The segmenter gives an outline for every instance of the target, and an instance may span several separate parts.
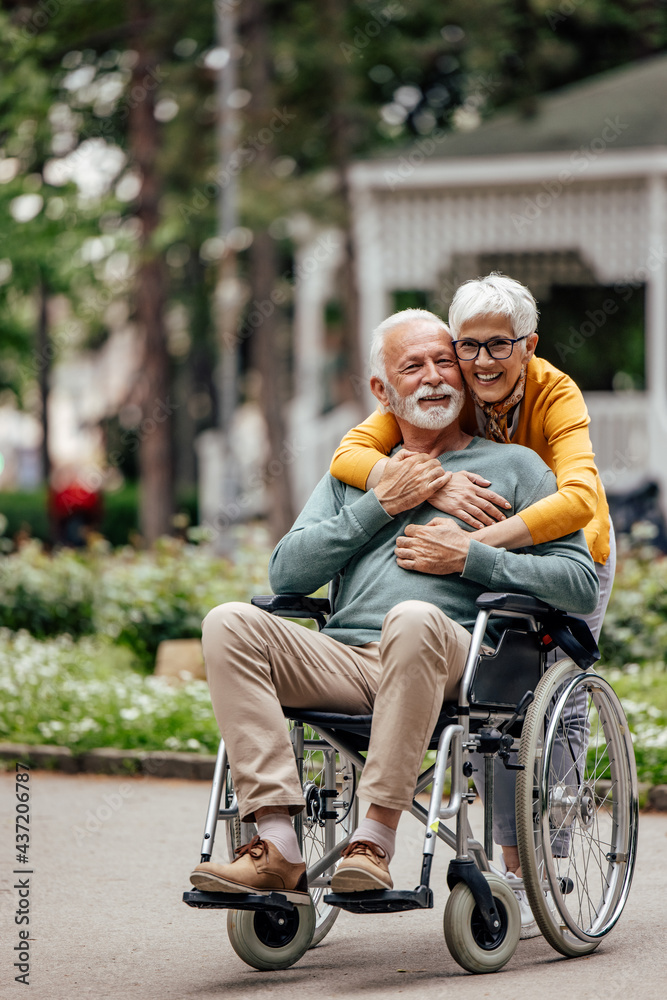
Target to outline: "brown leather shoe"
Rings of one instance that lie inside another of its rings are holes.
[[[375,843],[363,840],[354,840],[342,850],[342,858],[332,878],[331,889],[335,892],[354,892],[359,891],[393,889],[393,883],[389,871],[386,851]]]
[[[197,889],[208,892],[249,893],[267,895],[272,892],[279,892],[294,904],[305,905],[310,902],[306,876],[306,863],[295,864],[287,862],[272,842],[256,835],[248,844],[236,849],[237,859],[233,863],[225,864],[206,862],[199,864],[190,875],[190,880]]]

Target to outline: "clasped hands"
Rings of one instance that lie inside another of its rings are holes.
[[[499,508],[509,508],[510,504],[503,497],[488,489],[489,481],[475,474],[462,471],[455,473],[443,469],[438,460],[427,455],[402,450],[387,460],[380,479],[374,489],[377,497],[387,512],[393,516],[427,501],[433,506],[462,520],[474,528],[480,528],[506,517]],[[402,568],[419,572],[443,575],[463,570],[470,542],[470,533],[462,529],[450,519],[437,517],[425,525],[407,525],[404,535],[397,538],[395,551],[398,565]]]

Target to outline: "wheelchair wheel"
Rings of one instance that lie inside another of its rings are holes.
[[[468,971],[474,973],[489,973],[501,969],[514,954],[520,938],[521,918],[518,902],[513,891],[502,877],[489,873],[483,873],[491,888],[501,921],[501,928],[495,936],[490,935],[482,919],[469,886],[463,882],[457,883],[451,891],[444,912],[444,932],[447,945],[452,956],[458,964]]]
[[[302,850],[308,872],[330,850],[353,831],[358,822],[358,802],[355,795],[356,785],[356,773],[352,764],[339,754],[322,739],[310,738],[304,741],[302,773],[302,783],[306,806],[305,810],[295,818],[295,827],[302,844]],[[322,898],[329,889],[321,887],[312,887],[310,892],[315,911],[315,928],[310,947],[318,945],[330,931],[341,910],[324,903]],[[332,874],[335,864],[321,875]],[[322,815],[327,812],[336,813],[335,817]]]
[[[636,769],[629,729],[620,703],[609,683],[594,673],[584,673],[570,660],[556,663],[542,678],[525,719],[518,758],[524,769],[517,776],[516,807],[518,851],[528,899],[538,926],[549,943],[564,956],[571,957],[592,952],[615,925],[626,902],[632,878],[636,853],[638,814]]]
[[[229,910],[227,916],[227,929],[230,942],[237,955],[247,964],[261,971],[287,969],[296,963],[310,947],[315,929],[315,910],[312,904],[295,906],[291,912],[271,911]]]

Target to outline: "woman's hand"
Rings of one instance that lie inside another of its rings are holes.
[[[472,527],[478,529],[505,519],[504,510],[511,509],[511,504],[504,498],[488,488],[491,482],[473,473],[463,471],[453,473],[448,483],[428,498],[430,504],[440,510],[456,517]]]

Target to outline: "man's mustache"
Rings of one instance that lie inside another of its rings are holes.
[[[457,390],[445,383],[442,383],[439,387],[419,389],[413,393],[413,398],[420,399],[429,398],[435,396],[453,396],[457,395]]]

